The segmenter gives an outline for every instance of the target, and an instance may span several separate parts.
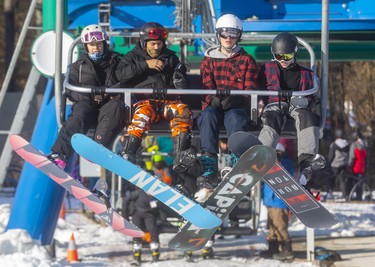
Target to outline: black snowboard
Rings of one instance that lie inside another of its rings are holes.
[[[274,149],[261,145],[257,145],[249,149],[244,153],[228,175],[223,180],[210,196],[204,205],[206,207],[218,216],[219,218],[224,219],[236,206],[239,202],[250,190],[267,172],[275,163],[276,159],[276,153]],[[188,222],[187,222],[173,238],[168,244],[169,248],[184,251],[195,251],[203,248],[208,241],[216,231],[218,227],[210,229],[200,229]]]
[[[309,228],[325,228],[337,224],[337,218],[332,214],[303,187],[299,183],[299,182],[284,169],[278,161],[276,164],[269,170],[267,174],[263,176],[262,181],[266,183],[285,203],[301,222]],[[255,136],[247,132],[237,132],[230,137],[228,141],[228,146],[231,152],[239,156],[249,147],[253,145]]]

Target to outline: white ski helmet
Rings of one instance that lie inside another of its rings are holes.
[[[220,40],[220,36],[219,36],[221,31],[231,31],[235,30],[236,31],[238,36],[237,40],[237,44],[239,42],[242,35],[243,28],[241,20],[236,16],[232,14],[225,14],[218,19],[216,25],[216,36],[218,40]]]
[[[236,16],[232,14],[225,14],[218,19],[216,25],[216,30],[218,30],[220,28],[234,28],[239,30],[242,32],[243,29],[241,20]]]
[[[107,47],[106,46],[107,36],[105,32],[100,25],[92,24],[91,25],[85,26],[82,31],[80,37],[81,37],[81,41],[87,53],[87,49],[86,44],[95,41],[99,42],[100,41],[104,41],[104,49],[105,51]]]

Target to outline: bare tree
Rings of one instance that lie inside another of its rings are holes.
[[[4,16],[5,34],[4,32],[5,40],[5,60],[4,64],[5,72],[8,67],[11,60],[12,55],[14,48],[14,34],[15,30],[14,21],[14,8],[13,1],[11,0],[4,0]]]

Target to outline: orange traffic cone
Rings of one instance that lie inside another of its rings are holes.
[[[78,256],[78,255],[74,238],[74,234],[72,232],[72,235],[71,235],[68,247],[68,251],[67,260],[69,262],[75,262],[79,261]]]
[[[66,220],[65,219],[65,203],[62,203],[61,210],[60,208],[59,218]]]

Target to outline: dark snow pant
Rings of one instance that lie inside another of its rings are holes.
[[[157,227],[156,221],[156,217],[153,213],[147,212],[135,212],[133,216],[132,217],[132,223],[139,227],[142,231],[146,231],[150,233],[151,238],[151,242],[158,243],[159,243],[159,233]],[[140,238],[134,238],[133,241],[135,243],[141,243],[142,239]]]
[[[336,167],[331,167],[334,174],[334,175],[329,177],[328,186],[328,190],[329,192],[333,192],[335,187],[336,182],[336,178],[337,178],[339,182],[339,186],[340,190],[341,191],[344,198],[347,197],[350,192],[347,192],[346,189],[346,172],[347,166],[345,165],[346,166]]]
[[[71,138],[73,134],[78,133],[86,134],[90,128],[96,128],[94,136],[95,141],[108,147],[125,126],[126,118],[126,113],[125,106],[122,100],[118,99],[112,99],[100,107],[98,107],[89,101],[79,101],[74,103],[72,113],[64,123],[59,132],[58,138],[50,150],[55,153],[62,154],[68,157],[73,153],[73,149],[71,145]]]
[[[208,106],[201,112],[198,118],[198,127],[200,132],[201,142],[201,150],[208,153],[215,154],[219,153],[218,145],[220,128],[223,123],[229,138],[233,133],[240,131],[248,131],[249,125],[248,114],[245,108],[233,108],[226,111],[221,110],[211,106]]]

